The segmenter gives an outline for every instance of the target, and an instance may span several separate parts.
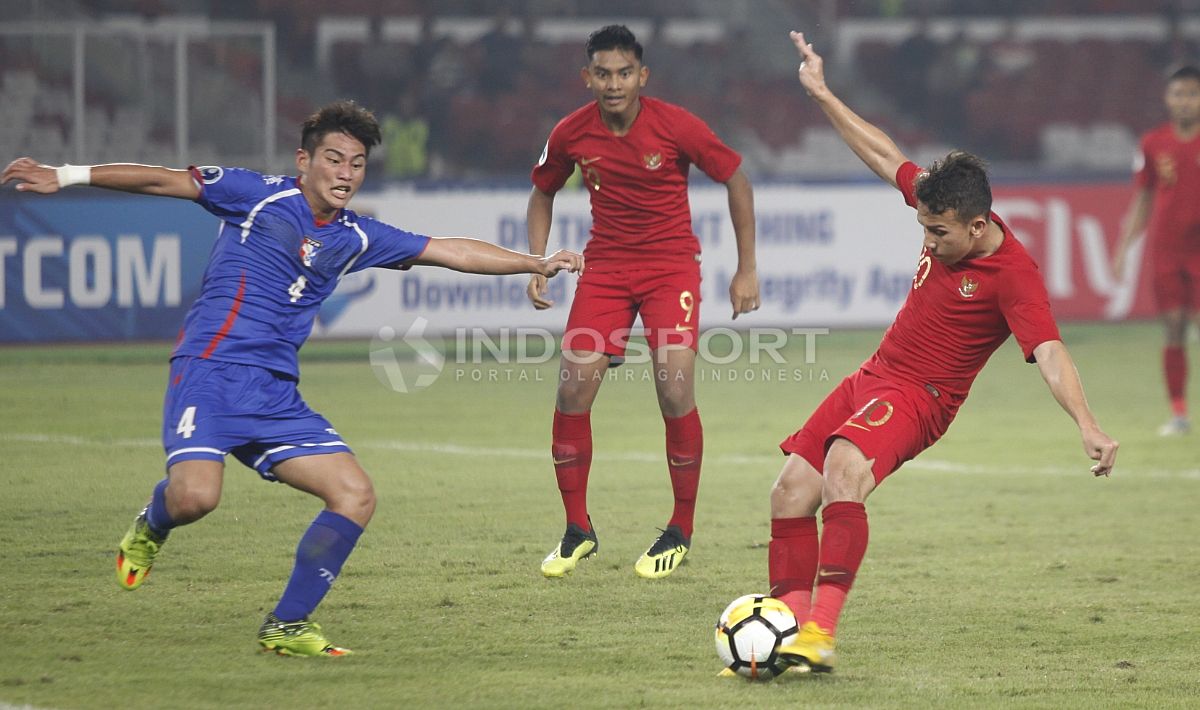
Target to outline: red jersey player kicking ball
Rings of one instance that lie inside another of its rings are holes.
[[[769,575],[773,595],[787,603],[802,624],[794,643],[779,649],[784,660],[820,673],[831,670],[834,660],[834,636],[840,613],[864,555],[868,539],[867,496],[890,474],[938,440],[947,429],[988,357],[1013,333],[1028,362],[1035,362],[1055,399],[1078,424],[1085,453],[1097,463],[1090,469],[1097,477],[1110,474],[1119,445],[1101,430],[1088,406],[1073,361],[1061,341],[1037,265],[992,208],[990,188],[982,162],[973,155],[955,151],[925,171],[908,160],[884,133],[851,111],[825,85],[822,59],[800,33],[791,33],[802,58],[798,79],[851,149],[881,178],[898,188],[922,225],[924,248],[906,301],[875,353],[822,402],[801,429],[780,444],[787,458],[771,493],[772,536],[769,548]],[[823,525],[819,537],[815,516],[821,508]]]
[[[1183,435],[1190,431],[1186,399],[1187,363],[1185,347],[1189,318],[1196,316],[1200,307],[1200,69],[1185,65],[1168,77],[1165,99],[1170,121],[1144,134],[1135,164],[1135,193],[1123,226],[1122,236],[1114,256],[1114,268],[1117,278],[1122,278],[1129,247],[1146,230],[1156,305],[1165,326],[1166,336],[1163,352],[1163,369],[1173,417],[1158,430],[1161,436]]]
[[[643,48],[625,26],[607,26],[591,34],[587,44],[588,64],[580,74],[596,99],[567,116],[555,126],[531,178],[534,185],[528,204],[528,237],[533,253],[544,253],[551,226],[554,196],[579,165],[590,197],[593,226],[585,252],[586,266],[575,295],[562,344],[563,353],[553,426],[552,458],[566,514],[566,533],[540,567],[546,577],[561,577],[575,569],[578,561],[596,553],[599,544],[587,513],[586,490],[592,455],[590,412],[607,368],[622,361],[635,317],[640,313],[651,353],[657,394],[666,429],[666,456],[675,500],[673,513],[665,529],[634,565],[637,574],[648,579],[669,576],[689,552],[702,455],[702,429],[694,398],[694,372],[700,304],[700,244],[692,230],[687,191],[689,166],[694,164],[714,181],[725,184],[738,253],[737,269],[729,288],[734,317],[758,308],[759,294],[755,269],[753,196],[750,182],[740,170],[740,156],[724,144],[698,117],[675,105],[640,95],[650,72],[642,62]],[[537,309],[550,308],[545,278],[532,278],[527,293]]]

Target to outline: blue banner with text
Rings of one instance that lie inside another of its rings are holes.
[[[189,201],[84,190],[49,196],[16,193],[5,189],[0,196],[0,342],[173,339],[199,289],[206,262],[217,233],[218,220]]]

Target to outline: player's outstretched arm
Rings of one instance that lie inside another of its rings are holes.
[[[549,256],[541,256],[513,251],[485,241],[469,238],[431,238],[422,255],[411,263],[444,267],[460,272],[496,275],[530,273],[549,278],[561,271],[580,272],[583,267],[583,257],[577,253],[561,250]]]
[[[1135,192],[1122,223],[1121,235],[1114,249],[1112,268],[1114,276],[1120,281],[1123,277],[1129,250],[1143,234],[1148,222],[1153,195],[1150,189],[1145,187],[1139,187]]]
[[[1033,351],[1041,374],[1055,398],[1063,408],[1074,420],[1079,427],[1085,452],[1091,459],[1098,462],[1090,468],[1095,476],[1108,476],[1113,469],[1119,444],[1101,430],[1088,406],[1074,362],[1062,341],[1055,340],[1042,343]]]
[[[531,192],[527,208],[527,230],[530,252],[536,255],[544,254],[547,247],[553,216],[554,194],[547,194],[535,186]],[[548,298],[548,284],[545,276],[533,274],[527,287],[527,295],[537,310],[543,310],[553,306],[553,301]]]
[[[195,200],[201,193],[189,171],[134,164],[110,164],[90,166],[52,166],[41,164],[28,157],[22,157],[9,164],[0,176],[0,184],[16,181],[17,191],[49,194],[71,185],[87,185],[135,193]]]
[[[734,231],[738,254],[737,268],[729,286],[729,293],[733,310],[733,320],[740,314],[747,313],[758,309],[760,305],[760,293],[757,277],[755,248],[756,232],[752,186],[747,176],[739,169],[724,183],[727,189],[729,210]]]
[[[801,57],[801,62],[798,73],[800,83],[823,111],[846,143],[871,170],[891,185],[896,186],[896,171],[907,159],[893,141],[881,130],[856,114],[831,92],[826,84],[823,72],[823,59],[805,39],[802,33],[793,31],[789,34]]]

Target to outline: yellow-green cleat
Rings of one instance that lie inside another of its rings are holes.
[[[814,673],[831,673],[835,658],[834,648],[835,644],[834,637],[812,621],[807,621],[802,626],[793,643],[781,646],[778,652],[781,661],[796,666],[806,666]]]
[[[571,523],[567,527],[564,535],[558,546],[541,562],[541,573],[548,578],[559,578],[574,570],[580,560],[593,556],[598,552],[598,541],[593,527],[592,531],[585,531],[578,525]]]
[[[634,568],[636,573],[643,578],[654,579],[666,577],[672,573],[682,562],[690,547],[690,538],[685,537],[679,527],[671,525],[667,527],[645,553],[636,562]]]
[[[307,657],[339,657],[353,654],[351,650],[335,646],[326,639],[317,623],[304,619],[288,622],[282,621],[270,613],[258,631],[258,641],[265,651],[272,651],[279,655]]]
[[[153,532],[146,519],[146,512],[144,508],[120,543],[116,559],[116,572],[118,585],[127,590],[134,590],[141,585],[149,573],[159,549],[166,540],[166,535],[160,536]]]

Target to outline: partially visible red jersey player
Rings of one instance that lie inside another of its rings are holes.
[[[739,168],[742,158],[723,143],[703,121],[679,106],[640,95],[650,73],[642,61],[643,48],[628,28],[612,24],[592,33],[586,45],[588,61],[580,76],[596,98],[557,123],[532,174],[533,189],[528,204],[528,237],[534,254],[546,251],[555,195],[579,165],[590,197],[593,226],[585,251],[585,274],[579,281],[565,331],[553,429],[552,458],[566,514],[566,533],[540,567],[546,577],[562,577],[599,549],[587,510],[586,493],[592,454],[590,411],[608,367],[621,363],[636,315],[640,313],[653,363],[658,400],[665,424],[666,455],[674,497],[674,511],[664,530],[633,566],[642,578],[664,578],[677,568],[692,545],[693,520],[702,456],[702,429],[694,398],[694,374],[700,307],[700,244],[692,229],[687,190],[689,167],[694,164],[713,180],[726,185],[739,262],[729,288],[734,318],[760,306],[754,251],[755,226],[751,183]],[[527,292],[536,309],[549,308],[546,279],[532,278]]]
[[[990,186],[981,159],[958,150],[924,170],[908,160],[886,134],[854,113],[831,92],[824,80],[822,59],[798,32],[790,36],[801,54],[799,81],[851,149],[880,177],[900,190],[924,231],[923,249],[908,297],[875,353],[820,404],[801,429],[780,444],[787,457],[771,494],[772,536],[768,552],[771,593],[789,605],[802,625],[794,642],[779,649],[784,661],[822,673],[833,668],[836,624],[869,542],[866,497],[890,474],[942,437],[987,359],[1013,333],[1027,361],[1036,363],[1052,394],[1078,425],[1085,453],[1097,463],[1090,469],[1096,477],[1110,474],[1119,445],[1101,430],[1088,406],[1072,359],[1061,341],[1037,265],[992,208]],[[821,509],[823,525],[819,537],[815,515]]]
[[[1185,346],[1189,319],[1200,315],[1200,68],[1184,65],[1168,77],[1164,99],[1170,120],[1142,136],[1140,151],[1135,162],[1135,192],[1123,225],[1122,237],[1115,252],[1113,269],[1119,279],[1123,277],[1129,249],[1135,240],[1146,234],[1156,305],[1165,326],[1163,369],[1172,416],[1157,432],[1164,437],[1190,433],[1186,393],[1188,369]]]

